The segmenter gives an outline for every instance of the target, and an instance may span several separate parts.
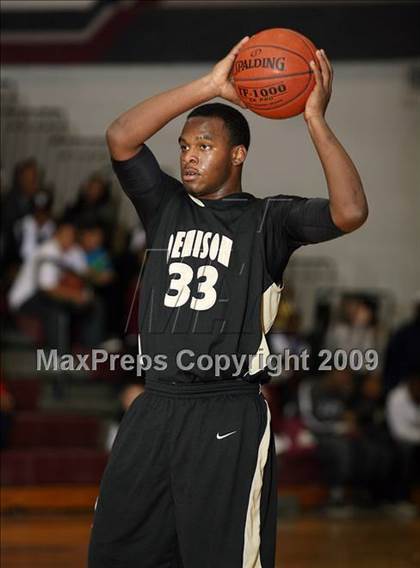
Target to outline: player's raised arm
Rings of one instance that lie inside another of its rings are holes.
[[[236,55],[241,47],[249,38],[245,37],[233,47],[226,57],[221,60],[215,65],[210,73],[189,83],[159,94],[141,102],[118,117],[107,129],[107,142],[112,157],[117,160],[127,160],[136,154],[143,143],[163,127],[171,120],[194,107],[219,96],[240,106],[244,106],[237,96],[230,78],[231,69]]]
[[[332,92],[333,69],[323,50],[317,50],[318,62],[312,64],[316,81],[316,85],[307,101],[304,116],[312,139],[322,164],[327,181],[330,203],[330,212],[335,225],[343,231],[350,232],[360,227],[368,217],[368,205],[359,174],[351,159],[328,125],[325,120],[325,112]]]

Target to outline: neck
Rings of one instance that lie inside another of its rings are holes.
[[[218,188],[214,191],[207,194],[201,194],[194,195],[198,198],[213,200],[219,200],[229,195],[238,193],[242,192],[241,176],[240,174],[234,176],[230,178],[223,184]]]
[[[232,194],[236,194],[242,192],[242,190],[241,186],[236,186],[238,187],[228,188],[222,187],[215,192],[207,195],[202,195],[204,196],[197,195],[198,198],[206,199],[211,200],[219,200],[228,196]]]

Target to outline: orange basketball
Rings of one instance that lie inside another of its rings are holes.
[[[274,28],[259,32],[251,37],[244,45],[235,58],[232,75],[237,93],[248,109],[259,115],[269,118],[278,119],[288,118],[300,114],[304,110],[306,101],[315,85],[315,79],[310,64],[311,59],[316,60],[316,48],[312,42],[300,33],[292,30],[280,28]]]

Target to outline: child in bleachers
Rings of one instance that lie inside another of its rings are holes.
[[[80,241],[85,253],[88,270],[88,276],[92,284],[96,287],[100,287],[105,286],[114,280],[114,272],[110,256],[104,245],[104,232],[100,225],[93,225],[82,229]]]
[[[111,351],[119,350],[121,346],[120,344],[121,326],[121,312],[120,308],[121,300],[117,292],[115,284],[116,276],[111,257],[104,243],[105,237],[103,228],[99,225],[92,225],[82,229],[80,238],[80,242],[85,255],[87,266],[87,271],[86,275],[98,299],[103,305],[105,316],[105,331],[106,343],[104,347]]]

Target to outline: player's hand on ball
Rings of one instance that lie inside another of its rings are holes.
[[[323,50],[317,50],[316,54],[318,61],[316,62],[311,62],[311,66],[314,73],[316,83],[314,88],[307,100],[304,113],[304,117],[306,121],[315,117],[324,117],[331,95],[332,90],[333,72],[332,66]]]
[[[228,54],[214,66],[209,76],[213,88],[215,93],[214,96],[219,96],[244,108],[247,108],[239,98],[234,87],[231,75],[232,68],[237,54],[243,45],[248,41],[249,37],[246,36],[232,48]]]

